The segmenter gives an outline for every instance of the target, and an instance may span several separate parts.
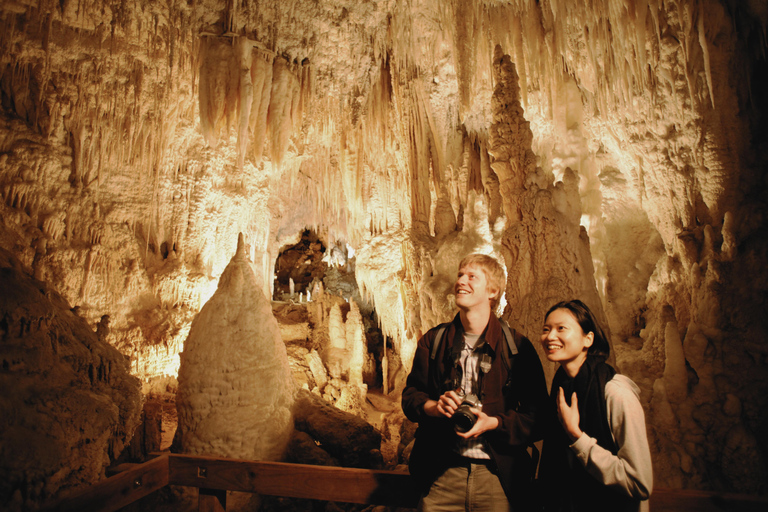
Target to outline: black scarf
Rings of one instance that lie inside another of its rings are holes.
[[[566,401],[570,405],[573,392],[577,394],[580,419],[579,426],[583,432],[596,439],[599,445],[617,455],[618,449],[612,435],[608,421],[605,397],[605,385],[616,373],[613,367],[607,364],[603,356],[588,356],[575,378],[570,378],[561,366],[554,376],[551,391],[550,427],[545,437],[539,476],[543,486],[542,498],[546,512],[591,512],[608,511],[613,512],[625,510],[632,500],[607,487],[585,471],[569,447],[571,442],[557,416],[557,400],[559,389],[563,389]]]

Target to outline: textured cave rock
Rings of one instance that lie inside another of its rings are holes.
[[[499,179],[499,189],[508,217],[502,240],[508,271],[506,292],[512,323],[522,328],[523,332],[536,333],[541,322],[535,314],[562,300],[579,297],[600,315],[601,303],[594,285],[594,275],[588,238],[579,223],[582,211],[578,193],[578,177],[570,168],[566,169],[562,180],[553,185],[545,177],[542,169],[536,166],[535,156],[531,148],[533,136],[520,101],[519,78],[512,60],[497,46],[494,50],[494,65],[496,85],[492,100],[494,117],[489,136],[489,153],[492,158],[491,165]],[[544,366],[550,381],[557,366],[545,361]]]
[[[0,248],[0,358],[0,387],[3,391],[0,400],[0,508],[10,511],[35,509],[44,502],[90,485],[104,477],[105,470],[120,454],[129,442],[140,420],[142,400],[139,380],[130,374],[126,357],[98,337],[86,321],[71,310],[65,299],[49,286],[30,277],[17,259]]]
[[[337,409],[310,392],[302,390],[298,392],[294,412],[296,429],[309,435],[327,453],[345,467],[380,468],[382,464],[380,448],[381,444],[381,434],[368,423],[357,416]],[[293,460],[299,461],[301,456],[294,454]],[[300,445],[301,435],[295,442]]]
[[[391,351],[384,350],[385,342],[377,325],[375,315],[369,304],[362,300],[354,284],[354,276],[345,275],[337,269],[324,279],[336,293],[326,290],[320,282],[316,282],[310,302],[286,302],[274,301],[271,306],[280,327],[282,339],[286,346],[294,379],[299,387],[313,392],[342,411],[355,413],[371,421],[366,406],[368,387],[383,388],[386,395],[389,383],[402,368],[394,361],[389,365],[387,359],[392,357]],[[348,300],[338,294],[347,295]]]
[[[387,348],[388,392],[396,399],[420,335],[453,313],[452,283],[460,256],[475,249],[501,256],[508,270],[504,315],[535,340],[544,311],[557,299],[578,296],[596,307],[610,329],[616,365],[641,386],[658,486],[766,492],[768,447],[760,435],[768,424],[767,329],[762,321],[768,287],[766,154],[766,11],[763,1],[685,0],[621,2],[523,1],[269,0],[254,2],[203,0],[192,3],[2,2],[0,11],[0,244],[73,305],[91,326],[109,314],[106,341],[130,357],[132,371],[149,391],[173,378],[193,319],[213,294],[241,231],[250,243],[245,252],[260,272],[259,288],[269,297],[275,291],[273,273],[279,252],[307,228],[354,250],[357,302],[373,309]],[[315,376],[306,383],[324,382],[321,355],[294,351]],[[292,337],[311,331],[298,323]]]

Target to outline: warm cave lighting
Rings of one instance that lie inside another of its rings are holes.
[[[218,279],[214,278],[209,280],[204,286],[200,294],[201,299],[200,304],[201,309],[210,299],[216,291],[218,286]]]
[[[166,377],[172,377],[177,378],[180,364],[180,354],[176,354],[171,357],[169,361],[164,368],[162,374]],[[181,347],[183,352],[183,345],[182,347]]]
[[[768,2],[764,0],[405,0],[0,1],[0,511],[38,510],[47,500],[96,483],[125,462],[138,462],[152,452],[135,433],[150,434],[157,397],[178,413],[180,449],[186,453],[280,460],[287,445],[300,461],[391,468],[406,464],[414,430],[399,405],[420,337],[456,314],[453,289],[460,259],[473,251],[494,255],[508,272],[498,315],[531,340],[540,339],[544,312],[559,301],[582,299],[607,327],[613,365],[638,385],[653,458],[654,485],[662,489],[768,496],[768,321],[768,180],[766,176],[768,117]],[[344,432],[312,432],[294,415],[323,409]],[[542,359],[546,377],[552,380],[556,367]]]

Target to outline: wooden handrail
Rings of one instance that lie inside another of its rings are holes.
[[[277,496],[363,504],[371,504],[414,508],[418,500],[418,492],[409,474],[404,472],[269,462],[186,455],[171,455],[169,484],[210,489],[237,491]]]
[[[200,510],[226,510],[226,490],[277,496],[363,504],[414,508],[418,500],[418,493],[413,480],[407,472],[306,465],[175,454],[163,454],[151,460],[104,480],[85,490],[63,498],[42,508],[43,511],[72,512],[78,511],[113,512],[167,485],[195,487],[200,489]],[[763,512],[768,509],[768,497],[703,491],[656,488],[650,499],[650,511],[655,512]]]
[[[43,507],[40,511],[73,512],[91,511],[108,512],[113,512],[168,485],[169,481],[169,455],[165,454],[102,481],[82,491],[64,497]]]

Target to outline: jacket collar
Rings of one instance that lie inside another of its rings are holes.
[[[487,325],[482,334],[482,337],[495,356],[499,343],[503,336],[501,325],[498,319],[495,315],[491,314]],[[451,324],[452,333],[449,333],[449,338],[454,342],[459,341],[459,342],[463,341],[464,328],[461,322],[460,315],[457,313]]]

